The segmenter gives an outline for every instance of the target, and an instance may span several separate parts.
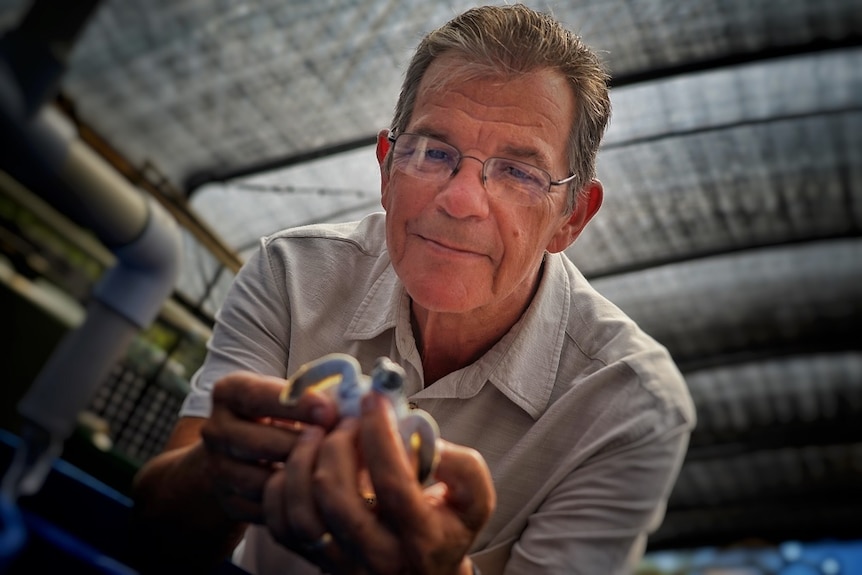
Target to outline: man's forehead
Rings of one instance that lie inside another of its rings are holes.
[[[434,61],[429,67],[419,87],[407,131],[435,137],[458,147],[464,145],[452,136],[471,123],[478,128],[482,122],[503,125],[511,122],[512,130],[497,130],[495,149],[485,149],[486,153],[528,161],[550,170],[556,162],[558,152],[566,162],[566,150],[573,106],[566,104],[565,90],[545,91],[537,89],[556,73],[546,69],[504,76],[488,67],[475,67],[458,56],[445,55]],[[519,82],[532,97],[509,98],[509,102],[500,99],[498,90]],[[470,112],[471,108],[484,112],[499,106],[501,111],[474,118]],[[487,94],[490,104],[483,109],[483,99]],[[555,79],[565,84],[565,78],[559,73]],[[482,83],[481,88],[474,87],[473,83]],[[534,92],[545,93],[543,97]]]
[[[447,53],[439,56],[431,62],[422,77],[417,95],[445,91],[455,85],[481,80],[502,85],[506,83],[511,76],[488,64],[483,64],[472,60],[468,60],[466,56],[454,53]]]

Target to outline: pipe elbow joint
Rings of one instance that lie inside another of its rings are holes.
[[[172,291],[179,273],[182,244],[182,238],[177,222],[154,198],[147,197],[147,218],[141,233],[132,241],[113,250],[117,260],[115,266],[107,271],[96,287],[94,297],[142,329],[148,326],[156,317],[164,301]]]

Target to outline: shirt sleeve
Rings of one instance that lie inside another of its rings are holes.
[[[573,471],[551,492],[543,504],[530,518],[523,534],[513,546],[504,573],[510,575],[522,573],[545,574],[559,573],[580,574],[630,574],[644,553],[647,535],[659,526],[664,516],[668,496],[679,472],[688,444],[691,426],[681,417],[677,425],[670,426],[657,424],[651,432],[628,444],[615,446],[606,452],[601,452]],[[658,414],[645,413],[638,417],[658,417]]]
[[[271,259],[265,240],[261,240],[261,249],[252,256],[239,271],[222,306],[216,316],[212,339],[207,343],[208,351],[203,364],[191,378],[191,389],[180,410],[180,416],[208,417],[211,410],[211,393],[214,382],[231,371],[246,370],[261,374],[285,377],[290,337],[290,315],[288,297],[284,287],[283,268]]]

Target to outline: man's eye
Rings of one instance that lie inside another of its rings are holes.
[[[447,150],[439,148],[427,148],[425,155],[426,159],[436,161],[441,161],[446,162],[451,158],[451,154]]]
[[[501,171],[506,178],[523,183],[533,183],[539,180],[533,172],[515,164],[504,164]]]

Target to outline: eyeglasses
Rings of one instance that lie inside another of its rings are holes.
[[[542,169],[521,161],[497,157],[492,157],[483,161],[471,156],[462,155],[458,149],[436,138],[412,133],[403,133],[395,136],[390,135],[388,139],[392,142],[392,164],[394,168],[409,176],[428,181],[442,183],[456,174],[464,158],[471,158],[482,163],[482,178],[485,188],[489,194],[509,202],[522,205],[535,205],[550,191],[550,187],[566,184],[576,178],[574,174],[558,181],[553,181],[550,175]]]

